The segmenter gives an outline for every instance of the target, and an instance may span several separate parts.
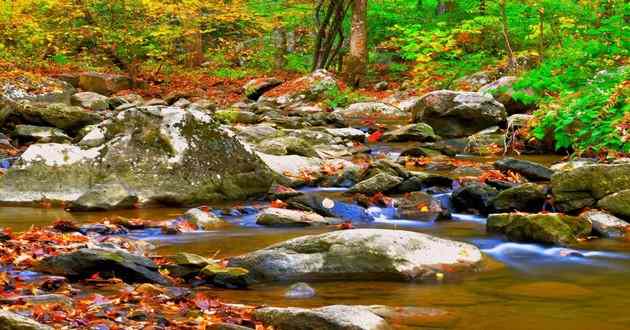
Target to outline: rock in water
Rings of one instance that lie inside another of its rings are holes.
[[[614,216],[604,212],[595,210],[590,210],[579,215],[592,223],[594,232],[595,232],[604,237],[623,237],[630,226],[630,223],[622,220]]]
[[[7,330],[53,330],[53,328],[42,324],[34,320],[20,315],[12,312],[0,309],[0,329]]]
[[[609,205],[598,205],[602,208],[612,207],[616,210],[608,210],[615,214],[621,216],[628,215],[628,210],[624,211],[614,206],[623,205],[623,196],[612,197],[612,194],[628,189],[630,186],[630,164],[626,163],[608,165],[604,164],[591,165],[587,165],[555,173],[551,179],[553,193],[556,207],[563,212],[569,212],[581,209],[585,207],[592,207],[600,200],[604,200],[607,196],[611,195],[610,200],[601,202]],[[630,197],[630,194],[625,193],[625,197]]]
[[[506,171],[511,170],[523,175],[530,180],[535,181],[550,181],[553,171],[546,167],[540,164],[533,162],[511,158],[502,158],[504,159],[497,160],[494,164],[495,167],[501,170]]]
[[[597,206],[603,209],[607,210],[616,215],[621,216],[626,218],[630,217],[630,189],[626,189],[609,195],[605,197],[598,201]]]
[[[537,212],[541,211],[546,199],[547,188],[545,186],[532,183],[527,183],[501,191],[492,201],[492,205],[495,212],[509,212],[513,211],[532,212]]]
[[[228,265],[246,268],[254,280],[264,281],[318,279],[359,279],[363,280],[378,279],[410,280],[428,278],[447,269],[451,272],[475,270],[481,261],[481,252],[473,245],[438,238],[424,234],[399,230],[371,229],[354,229],[301,237],[283,242],[230,260]]]
[[[333,305],[314,309],[292,308],[294,307],[282,308],[267,307],[258,309],[253,312],[253,318],[258,321],[271,325],[278,330],[385,330],[390,328],[386,321],[380,317],[366,309],[361,307],[338,305]]]
[[[520,242],[531,242],[547,244],[555,244],[564,245],[576,243],[579,238],[584,238],[591,232],[592,228],[591,222],[581,217],[574,217],[555,213],[535,214],[513,213],[503,213],[499,214],[491,214],[488,218],[486,227],[489,232],[496,232],[505,234],[510,240]]]
[[[424,123],[417,123],[404,126],[395,130],[387,132],[383,135],[383,141],[388,142],[404,142],[409,141],[428,142],[432,142],[436,141],[441,138],[435,134],[432,127]]]
[[[506,120],[507,114],[503,105],[496,101],[491,95],[487,94],[471,92],[461,92],[442,90],[429,93],[421,97],[412,108],[414,122],[424,122],[430,125],[439,136],[451,138],[464,137],[475,133],[484,129],[498,124]]]
[[[404,181],[399,177],[395,176],[385,173],[380,173],[370,178],[365,180],[358,183],[349,189],[347,193],[353,193],[372,194],[380,192],[386,192],[396,187]]]
[[[397,218],[402,219],[409,219],[430,222],[435,220],[439,217],[441,212],[443,211],[439,202],[434,199],[431,195],[423,192],[416,191],[410,193],[403,198],[399,199],[396,211]]]
[[[263,211],[257,216],[256,223],[264,226],[281,227],[291,227],[318,226],[322,226],[331,224],[328,219],[316,213],[278,208],[268,208]]]
[[[171,107],[159,108],[149,107],[125,110],[103,125],[107,141],[96,147],[85,149],[72,145],[48,144],[34,144],[27,149],[6,174],[0,178],[0,201],[30,203],[40,200],[44,196],[51,200],[73,201],[90,190],[96,184],[105,182],[107,178],[114,177],[136,193],[141,203],[160,203],[172,205],[187,205],[241,199],[267,192],[272,180],[269,168],[252,152],[227,132],[220,129],[208,115],[195,110],[186,110]]]
[[[98,272],[103,278],[117,277],[128,283],[143,283],[147,282],[168,285],[169,281],[164,278],[157,270],[157,265],[148,258],[128,253],[120,250],[83,248],[74,252],[45,258],[36,266],[36,270],[41,272],[64,276],[76,279],[83,279],[88,278]]]
[[[305,299],[309,298],[314,297],[316,293],[314,289],[307,284],[302,282],[294,284],[289,288],[285,294],[285,297],[292,299]]]
[[[194,208],[185,212],[182,218],[197,226],[199,229],[204,230],[213,229],[219,226],[226,224],[226,222],[203,210],[199,208]]]
[[[459,212],[471,212],[481,214],[488,214],[492,208],[492,199],[498,194],[498,190],[486,184],[478,183],[471,183],[463,186],[455,190],[452,194],[452,203],[455,210]]]
[[[100,211],[120,209],[128,209],[133,208],[138,199],[137,195],[122,184],[118,182],[107,182],[109,183],[98,184],[94,186],[88,191],[82,195],[70,205],[70,210],[77,211]]]

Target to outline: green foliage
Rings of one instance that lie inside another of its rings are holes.
[[[347,89],[341,89],[336,86],[331,88],[330,88],[323,94],[324,102],[328,108],[333,109],[340,107],[345,107],[351,104],[359,102],[365,101],[365,97],[356,92],[351,91]]]

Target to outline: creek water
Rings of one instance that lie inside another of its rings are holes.
[[[507,242],[502,237],[486,234],[485,219],[477,216],[457,214],[449,221],[426,223],[414,221],[394,220],[388,216],[390,210],[370,209],[376,216],[377,221],[363,226],[421,232],[445,238],[469,242],[481,248],[487,260],[487,269],[477,273],[455,278],[449,276],[429,283],[407,283],[351,281],[344,280],[308,283],[316,290],[316,296],[308,299],[286,299],[283,294],[292,283],[262,284],[243,290],[202,289],[229,302],[258,305],[312,307],[335,304],[364,305],[385,305],[399,307],[418,307],[415,314],[392,322],[395,328],[412,329],[630,329],[630,313],[626,310],[630,304],[630,241],[606,239],[589,241],[571,249]],[[255,225],[255,214],[226,217],[231,225],[217,230],[166,236],[150,230],[134,232],[133,236],[153,243],[160,254],[167,255],[182,251],[221,257],[228,257],[252,251],[290,238],[335,230],[331,228],[270,229]],[[57,219],[71,219],[83,223],[95,222],[113,216],[159,220],[172,219],[183,213],[184,209],[146,209],[98,213],[68,213],[60,209],[45,209],[14,207],[0,207],[0,225],[18,231],[24,230],[32,225],[45,226]],[[307,193],[322,194],[338,200],[346,198],[338,189],[306,189]]]

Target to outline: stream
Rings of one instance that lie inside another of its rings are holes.
[[[284,294],[290,283],[256,285],[246,290],[202,289],[226,301],[254,305],[313,307],[335,304],[407,306],[418,307],[428,311],[406,321],[397,328],[421,329],[428,328],[472,329],[630,329],[630,314],[626,312],[630,301],[630,241],[606,239],[593,240],[572,249],[509,242],[499,236],[486,234],[484,217],[462,214],[453,214],[453,220],[427,223],[392,219],[390,210],[373,207],[368,210],[377,219],[373,223],[357,226],[415,231],[451,239],[469,242],[481,248],[489,262],[489,269],[463,278],[448,278],[430,283],[405,283],[350,281],[337,281],[308,283],[316,290],[316,296],[308,299],[286,299]],[[187,252],[224,258],[249,252],[291,238],[328,231],[332,228],[300,228],[282,229],[261,227],[255,224],[255,210],[247,214],[225,216],[232,225],[218,230],[166,236],[155,230],[133,231],[131,236],[154,243],[159,254],[168,255],[178,252]],[[184,209],[159,208],[93,213],[69,213],[61,209],[48,209],[17,207],[0,207],[0,223],[17,231],[27,230],[30,226],[45,226],[57,219],[71,219],[81,223],[96,222],[111,216],[160,220],[172,219],[183,213]],[[303,193],[318,194],[337,200],[347,200],[342,188],[304,188]],[[558,160],[557,156],[540,156],[528,159],[548,164]],[[396,151],[388,146],[381,146],[375,151],[395,158]],[[494,158],[460,157],[473,162],[492,162]],[[266,206],[264,202],[251,204],[256,208]],[[231,205],[216,205],[223,210]]]

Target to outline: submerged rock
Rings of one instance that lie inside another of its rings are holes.
[[[256,223],[264,226],[285,227],[289,227],[296,226],[300,227],[307,226],[322,226],[331,224],[330,220],[316,213],[285,209],[277,208],[268,208],[263,211],[257,216]]]
[[[396,216],[400,219],[406,219],[430,222],[436,220],[443,212],[442,208],[439,202],[434,199],[431,195],[423,192],[411,192],[403,198],[397,200]]]
[[[0,309],[0,329],[7,330],[53,330],[53,328],[46,325],[40,323],[30,318],[28,318],[12,312]]]
[[[579,239],[587,237],[590,233],[592,229],[592,225],[590,221],[581,217],[576,217],[555,213],[534,214],[516,213],[502,213],[500,214],[491,214],[488,218],[486,227],[489,232],[496,232],[504,234],[512,241],[523,242],[530,242],[548,244],[557,244],[564,245],[577,243]]]
[[[198,111],[175,108],[138,108],[121,112],[109,122],[104,124],[106,142],[96,147],[85,149],[73,145],[37,144],[30,146],[5,175],[0,178],[0,201],[25,203],[38,201],[44,196],[51,200],[73,201],[90,190],[96,184],[103,183],[112,175],[136,193],[141,203],[157,203],[173,205],[185,205],[241,199],[254,195],[263,194],[269,189],[272,180],[269,169],[257,156],[229,134],[217,127],[210,117]]]
[[[589,210],[579,215],[591,222],[593,227],[593,231],[600,235],[604,237],[623,237],[627,232],[628,228],[630,228],[630,223],[629,223],[618,218],[605,212],[594,210]]]
[[[218,226],[224,225],[225,223],[224,221],[216,217],[208,212],[198,208],[188,209],[181,218],[195,225],[200,229],[205,230],[214,229]]]
[[[306,211],[315,212],[325,217],[330,218],[330,217],[355,222],[370,222],[374,220],[372,216],[367,213],[366,209],[355,204],[346,203],[341,201],[329,199],[316,194],[305,194],[303,195],[293,197],[287,200],[288,206],[292,208]]]
[[[475,270],[481,261],[481,252],[473,245],[437,238],[424,234],[399,230],[371,229],[355,229],[331,232],[319,235],[305,236],[279,243],[263,249],[229,260],[229,265],[247,268],[254,280],[265,281],[317,279],[359,279],[363,280],[378,279],[409,280],[430,278],[439,272],[443,272],[447,269],[451,272]]]
[[[76,279],[86,279],[98,272],[102,278],[117,277],[128,283],[142,283],[147,282],[168,285],[169,281],[163,277],[157,270],[157,265],[152,261],[145,257],[128,253],[121,250],[84,248],[70,253],[45,258],[36,266],[36,270],[41,272],[64,276]]]
[[[306,283],[300,282],[294,284],[289,287],[284,296],[290,299],[305,299],[314,297],[316,293],[314,289]]]
[[[463,137],[471,135],[488,127],[493,126],[505,121],[507,116],[504,106],[498,102],[490,95],[481,93],[442,90],[429,93],[421,97],[412,109],[414,122],[424,122],[430,125],[439,136],[450,138]]]
[[[267,307],[254,310],[253,315],[254,319],[273,326],[276,330],[385,330],[390,328],[386,321],[375,314],[364,308],[351,306],[339,305],[333,305],[314,309],[295,308],[293,307],[281,308]]]
[[[553,171],[546,167],[540,164],[533,162],[524,160],[520,160],[508,157],[498,160],[494,164],[494,166],[499,169],[505,171],[513,171],[523,175],[528,179],[534,181],[550,181]]]
[[[222,267],[218,265],[208,265],[201,270],[200,275],[205,278],[210,279],[213,285],[220,287],[235,289],[242,288],[246,288],[248,285],[247,280],[248,270],[240,267]]]

